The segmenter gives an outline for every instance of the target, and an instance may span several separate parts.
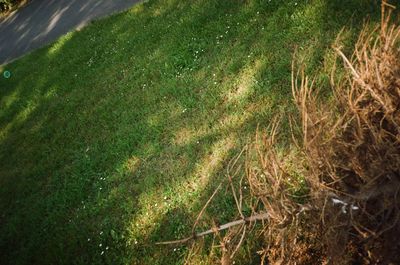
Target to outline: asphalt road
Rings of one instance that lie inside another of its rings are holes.
[[[72,30],[81,28],[94,19],[127,9],[140,0],[31,0],[30,3],[13,14],[0,21],[0,65],[7,63],[33,50],[52,42],[61,36]]]

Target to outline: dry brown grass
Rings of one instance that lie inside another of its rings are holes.
[[[268,213],[269,217],[268,222],[265,224],[263,232],[265,236],[266,248],[261,252],[263,263],[268,259],[269,264],[289,264],[293,261],[300,261],[306,264],[316,264],[320,263],[319,257],[313,254],[319,252],[317,244],[313,242],[316,238],[313,234],[309,234],[317,224],[308,214],[315,211],[310,204],[299,203],[304,199],[310,199],[303,196],[296,196],[293,187],[300,187],[306,185],[302,182],[302,178],[296,178],[293,174],[294,169],[299,173],[302,169],[302,157],[294,155],[289,151],[285,152],[279,152],[276,146],[279,142],[279,124],[278,119],[272,123],[267,133],[257,133],[255,142],[249,149],[253,156],[248,156],[246,171],[252,194],[263,206],[264,210]],[[293,162],[300,163],[293,168]]]
[[[400,52],[399,47],[400,27],[390,24],[390,7],[384,6],[382,10],[389,10],[383,14],[382,24],[371,31],[367,27],[361,32],[352,57],[347,57],[338,46],[335,49],[345,68],[345,75],[338,80],[338,72],[335,68],[332,73],[332,84],[335,99],[329,103],[321,102],[313,82],[300,71],[293,75],[293,95],[300,114],[302,138],[293,136],[293,142],[302,154],[294,158],[277,151],[278,122],[274,122],[269,131],[256,139],[253,149],[258,153],[257,166],[248,162],[247,175],[254,196],[259,199],[270,216],[265,231],[267,245],[264,252],[271,264],[319,264],[323,263],[344,264],[379,264],[400,263],[398,238],[400,234],[399,192],[400,188]],[[304,177],[310,190],[307,204],[299,204],[290,189],[292,176],[291,169],[294,163]]]

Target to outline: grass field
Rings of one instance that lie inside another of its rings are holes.
[[[198,213],[220,180],[224,178],[226,164],[254,134],[257,123],[264,127],[274,114],[292,111],[290,84],[291,60],[295,50],[308,66],[307,72],[318,73],[320,84],[327,84],[325,59],[330,57],[329,48],[339,31],[346,25],[345,44],[353,41],[367,16],[377,20],[380,4],[365,0],[342,1],[338,0],[283,1],[272,0],[224,1],[200,0],[196,1],[158,0],[141,3],[128,11],[93,23],[81,31],[71,32],[54,43],[1,68],[11,72],[11,78],[0,78],[0,264],[182,264],[188,249],[184,246],[154,246],[155,242],[187,236]],[[229,192],[222,191],[206,214],[223,222],[235,218],[235,206]],[[256,244],[247,240],[239,257],[243,264],[257,263]]]

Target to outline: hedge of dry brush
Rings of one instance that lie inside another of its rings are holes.
[[[263,253],[269,264],[400,264],[400,116],[400,52],[399,48],[400,28],[390,23],[390,10],[383,17],[381,25],[371,31],[367,27],[362,31],[356,44],[353,55],[348,57],[339,48],[335,48],[337,55],[344,65],[345,73],[338,82],[338,71],[333,70],[332,81],[334,99],[328,103],[321,100],[314,83],[300,71],[293,74],[293,96],[300,115],[301,136],[293,136],[293,143],[299,153],[293,154],[293,150],[286,153],[277,152],[279,122],[273,123],[268,133],[258,136],[253,148],[258,154],[257,166],[249,162],[247,173],[253,195],[261,201],[270,217],[265,226],[266,246]],[[292,191],[293,184],[308,190],[304,198],[300,198]]]

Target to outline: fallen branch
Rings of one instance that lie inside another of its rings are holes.
[[[259,220],[265,220],[269,218],[269,215],[266,213],[262,213],[260,214],[252,215],[252,216],[230,222],[222,225],[218,227],[214,227],[208,230],[198,233],[194,234],[191,236],[183,239],[172,241],[157,242],[156,245],[157,245],[180,244],[185,243],[191,240],[193,240],[200,237],[203,237],[209,234],[214,234],[218,232],[229,228],[235,226],[252,222]]]

